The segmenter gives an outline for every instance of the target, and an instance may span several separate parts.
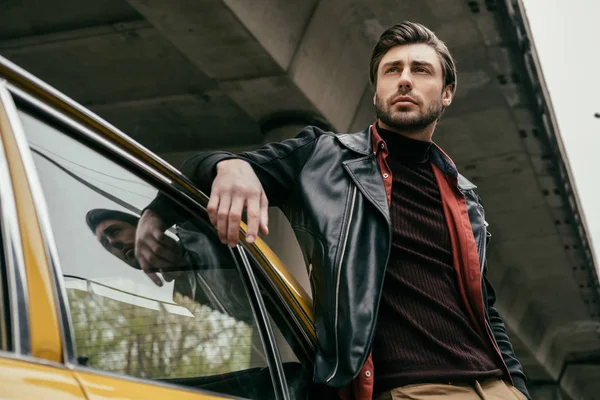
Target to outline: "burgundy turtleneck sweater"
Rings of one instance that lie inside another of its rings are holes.
[[[444,214],[439,189],[429,159],[430,142],[413,140],[392,132],[377,128],[388,149],[387,162],[392,172],[392,191],[390,209],[392,225],[392,243],[379,310],[373,346],[373,356],[375,375],[375,394],[408,384],[427,383],[465,382],[502,376],[502,370],[495,364],[493,356],[495,350],[476,332],[464,309],[464,304],[459,292],[456,273],[453,263],[451,242]]]

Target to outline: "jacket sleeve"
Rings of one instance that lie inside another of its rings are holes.
[[[219,162],[229,159],[241,159],[250,163],[262,185],[271,206],[281,206],[293,191],[303,166],[314,150],[318,137],[324,133],[319,127],[307,126],[296,137],[282,141],[267,144],[257,150],[238,154],[221,151],[200,153],[185,161],[181,169],[182,173],[187,177],[201,190],[208,195],[210,194],[212,183],[216,175],[216,167]],[[166,196],[159,194],[146,209],[150,209],[167,221],[169,225],[176,222],[176,214],[172,213],[173,204]]]
[[[527,379],[522,367],[515,354],[503,321],[495,307],[496,295],[492,286],[486,277],[484,277],[485,287],[487,295],[487,307],[492,331],[499,348],[504,361],[507,366],[512,378],[514,386],[529,399],[531,399],[527,389],[526,383]]]
[[[310,126],[303,129],[296,137],[279,142],[269,143],[257,150],[235,155],[231,153],[221,152],[201,153],[187,160],[182,167],[182,172],[194,182],[200,189],[209,195],[212,182],[216,175],[216,165],[221,161],[228,159],[241,159],[250,163],[259,179],[268,198],[270,205],[277,206],[284,202],[288,195],[292,193],[304,164],[312,152],[318,138],[323,132],[318,128]]]

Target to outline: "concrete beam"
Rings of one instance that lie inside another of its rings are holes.
[[[158,96],[164,96],[192,92],[201,92],[215,86],[214,82],[204,75],[174,48],[146,21],[115,23],[74,30],[34,36],[0,42],[0,52],[9,59],[76,100],[84,104],[112,103]]]
[[[241,79],[278,75],[283,72],[281,68],[270,54],[262,46],[253,35],[240,21],[233,11],[221,0],[190,1],[186,0],[172,0],[168,2],[161,0],[126,0],[141,14],[193,63],[210,77],[218,80]]]
[[[97,26],[103,24],[140,19],[138,14],[122,0],[104,0],[100,2],[89,2],[83,3],[79,0],[41,1],[37,0],[19,0],[17,1],[2,1],[1,10],[0,38],[7,39],[43,34],[59,31],[66,31],[91,26]]]
[[[90,26],[78,29],[27,36],[0,41],[0,51],[12,54],[29,53],[41,49],[47,50],[54,49],[61,49],[70,42],[110,35],[121,35],[124,40],[142,35],[144,31],[152,29],[152,26],[145,20],[135,20],[94,26]]]
[[[256,121],[260,121],[272,114],[280,112],[288,112],[312,114],[320,114],[318,110],[290,79],[285,75],[274,76],[243,80],[221,82],[219,86],[237,105]]]
[[[218,90],[213,91],[209,90],[201,93],[193,93],[142,99],[132,101],[95,105],[90,106],[90,109],[117,126],[139,142],[154,151],[167,153],[198,149],[217,149],[234,143],[241,145],[261,142],[263,136],[257,123],[242,112],[228,97]]]
[[[283,70],[287,70],[302,38],[309,22],[315,10],[318,0],[264,0],[252,2],[245,0],[223,0],[240,21],[252,34],[261,45],[279,65]]]

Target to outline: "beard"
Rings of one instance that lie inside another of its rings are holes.
[[[417,132],[421,131],[439,119],[444,109],[442,102],[442,97],[433,102],[423,111],[418,110],[416,115],[412,112],[408,112],[398,111],[393,114],[389,106],[385,103],[377,96],[376,99],[376,115],[378,119],[389,127],[396,130],[413,132]]]

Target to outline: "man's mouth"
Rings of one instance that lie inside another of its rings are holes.
[[[392,105],[404,105],[417,104],[417,101],[411,97],[403,95],[404,96],[398,96],[392,99]]]

